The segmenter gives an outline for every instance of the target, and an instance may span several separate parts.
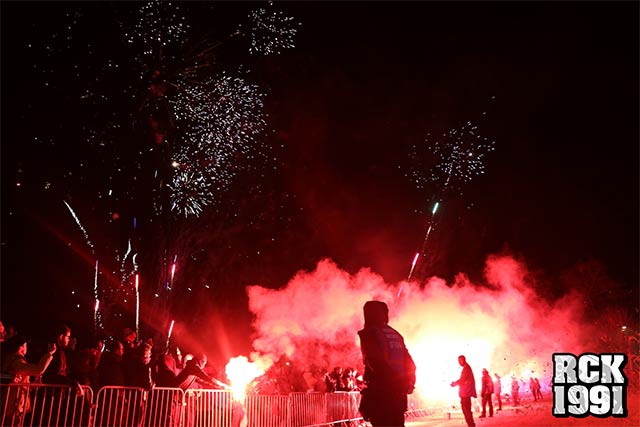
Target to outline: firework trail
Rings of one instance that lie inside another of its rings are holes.
[[[165,349],[166,352],[169,348],[170,341],[174,325],[175,320],[171,320],[170,326],[168,331]]]
[[[94,332],[96,333],[103,328],[101,317],[99,313],[99,304],[98,283],[99,263],[97,259],[95,264],[94,285],[94,297],[95,301],[94,312]]]
[[[82,136],[78,140],[87,142],[87,157],[64,172],[63,179],[86,179],[87,165],[99,167],[108,181],[95,183],[97,190],[92,210],[97,211],[108,203],[110,224],[129,213],[133,215],[133,229],[123,242],[106,246],[117,248],[101,255],[94,279],[93,296],[100,308],[91,307],[100,327],[100,314],[107,324],[112,310],[120,310],[120,304],[131,300],[133,275],[139,273],[138,256],[144,245],[139,246],[137,219],[149,224],[160,241],[151,254],[144,254],[146,261],[161,253],[180,253],[181,260],[190,260],[191,247],[177,251],[183,236],[190,231],[188,224],[213,206],[224,210],[225,193],[241,174],[251,168],[260,169],[275,160],[271,148],[263,140],[267,127],[264,101],[266,92],[254,82],[249,70],[239,65],[244,60],[255,64],[255,55],[274,55],[292,47],[299,24],[270,5],[250,12],[251,5],[239,16],[245,23],[239,28],[237,22],[225,22],[222,15],[203,15],[213,6],[151,1],[121,8],[118,2],[102,10],[80,6],[65,14],[64,28],[52,23],[52,36],[37,39],[38,48],[50,53],[46,64],[33,64],[46,70],[42,84],[58,90],[73,72],[75,86],[64,86],[70,93],[69,99],[81,113],[75,130]],[[175,266],[168,279],[166,264],[144,273],[145,292],[173,286]],[[93,254],[98,250],[71,205],[64,201]],[[130,206],[139,206],[157,217],[148,222],[137,212],[126,212]],[[97,24],[96,38],[87,37],[84,27]],[[100,272],[109,273],[116,283],[101,284]],[[100,41],[105,33],[116,35],[106,45]],[[112,207],[114,203],[126,204],[119,211]],[[261,192],[261,186],[250,187],[252,192]],[[109,235],[118,237],[119,229]],[[230,51],[241,47],[245,52]],[[235,43],[242,38],[249,43]]]
[[[163,2],[153,1],[140,8],[135,25],[125,31],[125,38],[129,44],[136,47],[142,76],[152,76],[144,102],[155,141],[166,153],[162,158],[164,174],[160,174],[155,198],[162,201],[165,187],[169,194],[169,211],[177,216],[188,217],[201,215],[206,208],[218,202],[240,168],[239,160],[263,157],[264,146],[256,142],[266,128],[263,100],[264,96],[255,85],[250,84],[243,77],[231,77],[220,71],[218,50],[224,43],[223,39],[213,42],[205,40],[197,44],[185,55],[185,42],[188,38],[189,26],[179,7]],[[250,38],[250,54],[274,55],[294,46],[293,40],[297,31],[294,19],[274,10],[269,9],[261,8],[250,12],[248,30],[244,33],[241,26],[225,40],[241,35]],[[155,199],[156,215],[164,212],[163,203]]]
[[[94,253],[95,255],[95,249],[93,244],[89,238],[89,236],[86,230],[80,221],[79,217],[77,216],[75,212],[72,208],[67,202],[63,200],[64,203],[70,212],[73,218],[83,234],[84,237],[87,244],[91,250],[93,255]]]
[[[417,262],[420,256],[424,257],[430,235],[437,225],[436,213],[440,204],[449,193],[456,191],[462,196],[462,186],[471,181],[476,177],[485,173],[484,159],[486,154],[495,150],[495,142],[479,134],[478,126],[469,121],[458,128],[454,128],[443,134],[440,139],[433,140],[429,134],[425,140],[426,148],[432,164],[426,177],[423,168],[417,166],[412,172],[412,177],[419,190],[429,187],[434,188],[435,200],[427,227],[421,250],[414,259],[408,278],[410,280]],[[412,155],[417,164],[421,165],[420,159],[419,148],[415,145]],[[484,117],[487,112],[483,112]]]

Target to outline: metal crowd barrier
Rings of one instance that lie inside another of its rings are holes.
[[[316,393],[292,393],[288,395],[251,395],[246,397],[244,405],[234,400],[230,392],[223,390],[189,390],[185,392],[178,388],[156,388],[146,391],[140,388],[107,386],[100,389],[94,402],[93,390],[89,387],[83,387],[83,395],[77,394],[72,387],[57,385],[30,384],[2,384],[0,388],[0,426],[31,427],[39,426],[62,427],[72,426],[89,427],[267,427],[304,427],[338,425],[363,422],[358,410],[361,394],[356,392]],[[408,416],[420,414],[418,401],[410,396]]]
[[[325,394],[321,393],[289,393],[289,406],[288,427],[296,427],[309,426],[321,424],[326,420],[326,412],[327,404]]]
[[[183,419],[184,406],[185,402],[185,395],[183,390],[179,388],[172,388],[156,387],[147,392],[147,397],[143,427],[154,427],[158,426],[167,427],[181,427]]]
[[[96,404],[94,414],[94,426],[133,427],[138,426],[142,423],[145,412],[146,397],[144,389],[135,387],[104,386],[100,389],[97,396]]]
[[[287,421],[289,402],[289,395],[248,395],[245,400],[246,421],[248,427],[287,427]]]
[[[361,398],[360,392],[336,392],[334,393],[326,394],[327,405],[326,410],[327,414],[326,423],[340,423],[362,419],[358,410]]]
[[[232,423],[233,401],[231,391],[217,390],[197,389],[199,390],[187,390],[185,393],[184,422],[183,427],[231,427]]]
[[[89,387],[82,387],[82,392],[64,385],[38,384],[12,384],[0,384],[0,426],[60,426],[89,425],[91,421],[91,411],[93,399],[93,390]]]

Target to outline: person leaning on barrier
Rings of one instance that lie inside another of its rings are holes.
[[[51,362],[43,374],[42,379],[43,383],[65,385],[72,387],[77,395],[82,396],[84,391],[78,381],[74,380],[69,376],[68,351],[73,351],[69,346],[72,341],[71,336],[71,330],[67,325],[62,325],[57,329],[56,344],[58,350],[55,354]]]
[[[13,337],[4,343],[3,348],[3,352],[2,369],[2,373],[5,378],[11,378],[10,383],[29,383],[31,376],[39,376],[43,374],[49,365],[57,349],[55,343],[48,344],[47,352],[43,355],[37,363],[28,363],[26,358],[28,339],[21,335]]]
[[[3,343],[3,351],[1,369],[3,379],[3,383],[29,385],[31,376],[40,376],[48,367],[56,350],[56,343],[50,343],[46,352],[37,363],[28,363],[26,358],[28,339],[21,335],[16,335]],[[15,423],[19,424],[22,417],[31,410],[31,403],[27,387],[12,388],[8,390],[6,395],[3,399],[3,407],[4,415],[0,415],[3,425],[12,425]]]
[[[210,376],[203,370],[207,362],[207,356],[201,353],[199,356],[187,361],[184,368],[177,376],[175,382],[175,387],[181,388],[183,390],[198,388],[198,382],[208,387],[216,389],[228,389],[228,385]]]
[[[388,325],[388,306],[382,301],[367,301],[363,307],[364,317],[364,328],[358,331],[365,369],[363,378],[366,386],[361,392],[362,397],[359,409],[362,416],[374,426],[404,426],[404,417],[407,407],[407,394],[412,393],[415,385],[415,365],[405,345],[403,336]]]

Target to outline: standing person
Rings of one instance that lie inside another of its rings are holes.
[[[494,373],[495,380],[494,385],[494,391],[495,395],[496,395],[498,408],[497,409],[498,411],[502,410],[501,389],[501,377],[496,373]]]
[[[531,377],[529,383],[529,388],[534,398],[534,401],[537,401],[537,396],[538,396],[536,392],[536,386],[535,381],[533,377]]]
[[[6,337],[6,331],[4,326],[1,320],[0,323],[0,343],[4,342],[4,341]]]
[[[151,361],[152,345],[145,343],[133,349],[133,360],[127,365],[122,367],[126,386],[142,388],[149,391],[154,385],[151,375]]]
[[[179,366],[181,366],[181,354],[178,347],[173,347],[166,350],[166,353],[160,356],[156,362],[154,379],[158,387],[174,387],[176,383],[176,378],[180,370]]]
[[[472,370],[469,364],[468,364],[464,355],[460,355],[458,358],[459,365],[463,368],[459,379],[451,383],[451,387],[459,386],[459,393],[462,411],[464,415],[468,427],[475,427],[475,423],[473,417],[471,403],[471,397],[477,398],[475,380]]]
[[[480,418],[484,418],[486,415],[486,407],[488,403],[489,409],[489,417],[493,417],[493,409],[492,396],[494,389],[493,382],[487,370],[488,369],[482,369],[482,384],[481,388],[482,408],[482,412]]]
[[[515,376],[511,376],[511,386],[512,402],[514,406],[518,406],[520,402],[519,393],[519,386],[518,381]]]
[[[404,417],[407,406],[407,395],[413,392],[415,381],[415,365],[405,345],[402,335],[388,325],[388,306],[382,301],[367,301],[363,307],[364,317],[364,328],[358,332],[365,369],[363,378],[366,386],[361,392],[362,396],[359,410],[365,420],[371,422],[372,426],[404,426]]]
[[[43,383],[50,384],[54,384],[67,385],[73,387],[77,395],[83,395],[84,392],[79,382],[73,379],[69,375],[69,357],[68,353],[71,349],[69,347],[71,340],[71,329],[65,325],[61,325],[58,329],[56,335],[56,344],[58,351],[55,352],[52,360],[48,367],[44,372],[42,376]]]
[[[3,377],[8,378],[10,384],[24,384],[28,386],[31,376],[40,376],[46,370],[50,363],[56,350],[56,344],[50,343],[47,351],[36,364],[27,362],[26,358],[28,339],[21,335],[17,335],[4,342],[1,369]],[[31,403],[28,387],[8,387],[4,393],[3,400],[4,400],[3,409],[4,414],[0,414],[0,425],[22,425],[25,416],[31,409]]]
[[[119,341],[111,341],[108,345],[106,351],[101,356],[97,369],[97,379],[98,389],[107,386],[124,386],[125,382],[122,365],[122,359],[124,352],[123,344]]]
[[[533,380],[535,384],[535,397],[537,397],[537,399],[542,400],[541,386],[539,381],[538,378],[533,378]]]

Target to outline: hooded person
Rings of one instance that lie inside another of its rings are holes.
[[[405,345],[402,335],[394,329],[388,325],[389,317],[386,303],[379,301],[367,301],[363,307],[364,321],[364,328],[358,332],[365,370],[363,377],[365,387],[362,391],[362,397],[359,410],[365,420],[370,422],[374,426],[404,426],[404,417],[407,407],[407,394],[412,393],[415,385],[415,365]]]

